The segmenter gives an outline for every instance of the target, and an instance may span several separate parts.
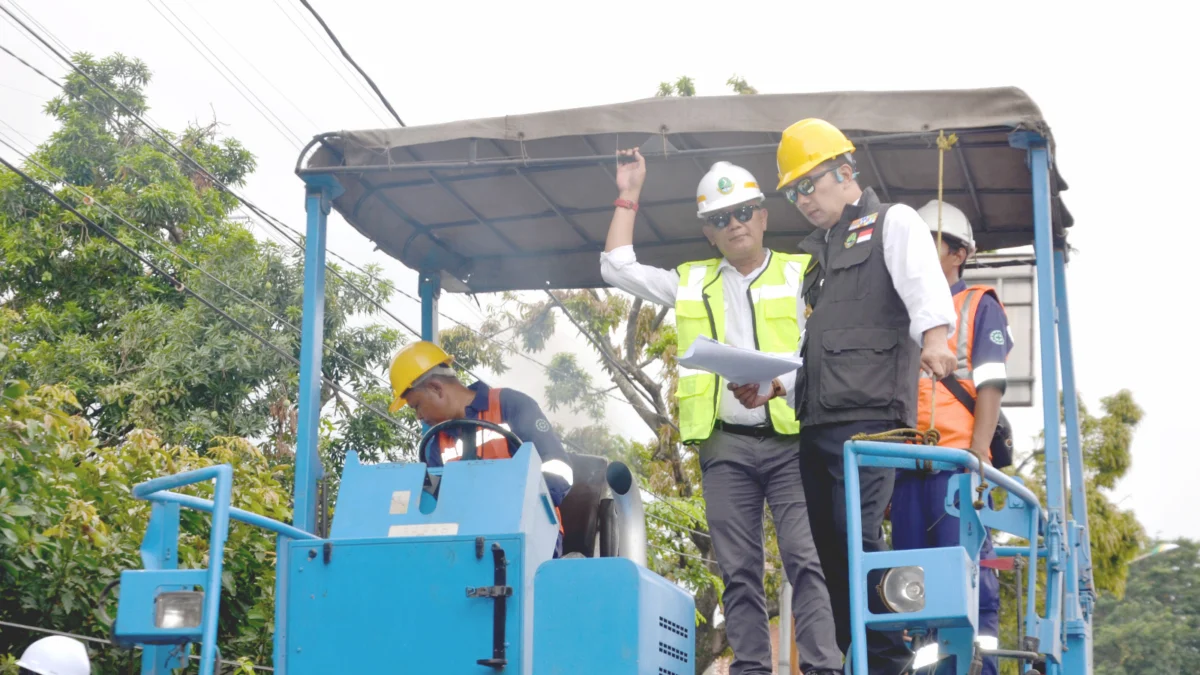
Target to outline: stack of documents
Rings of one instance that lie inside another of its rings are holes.
[[[760,396],[770,392],[772,380],[788,372],[795,371],[803,364],[803,359],[797,356],[781,356],[723,344],[705,336],[699,336],[684,355],[678,358],[678,364],[687,368],[702,370],[716,374],[729,382],[742,385],[758,382]]]

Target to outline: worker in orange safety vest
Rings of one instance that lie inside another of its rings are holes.
[[[515,389],[491,387],[478,381],[468,386],[461,383],[451,365],[453,358],[438,346],[429,341],[418,341],[405,346],[394,357],[389,371],[394,398],[389,410],[394,413],[406,405],[413,408],[418,418],[430,426],[454,419],[476,419],[494,424],[510,431],[523,441],[533,443],[542,461],[542,473],[558,516],[559,534],[554,556],[561,555],[563,540],[562,518],[558,508],[573,484],[573,470],[563,446],[536,401]],[[419,458],[432,468],[463,459],[495,460],[512,458],[520,446],[493,429],[450,428],[439,433],[437,450]]]
[[[934,424],[940,435],[939,445],[971,451],[984,461],[992,462],[990,447],[1000,418],[1001,400],[1006,387],[1006,359],[1014,344],[1003,307],[993,288],[980,285],[969,286],[960,278],[966,261],[975,251],[972,228],[960,209],[943,202],[939,258],[953,297],[958,323],[948,346],[956,354],[957,368],[951,376],[937,383],[926,377],[919,379],[917,428],[924,430]],[[898,469],[891,503],[892,541],[894,550],[959,546],[959,519],[946,513],[945,502],[952,471],[929,471]],[[999,613],[999,581],[996,570],[981,564],[978,644],[983,648],[998,649]],[[938,232],[938,203],[932,200],[918,211],[934,233]],[[980,554],[981,561],[996,559],[990,536],[985,538]],[[997,675],[996,656],[985,656],[982,675]],[[963,395],[972,403],[973,411],[959,399]],[[958,395],[950,389],[956,382],[959,388]],[[971,508],[969,495],[965,507]]]

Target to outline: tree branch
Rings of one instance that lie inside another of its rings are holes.
[[[668,306],[662,306],[652,323],[651,328],[651,332],[658,330],[671,308]]]
[[[624,359],[626,363],[633,365],[636,354],[635,348],[639,315],[643,302],[642,298],[636,298],[634,301],[628,314],[625,339]]]

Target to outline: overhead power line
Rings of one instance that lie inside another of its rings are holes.
[[[154,136],[202,173],[211,183],[240,201],[255,214],[302,251],[304,247],[287,232],[296,232],[278,219],[263,210],[244,196],[230,188],[210,171],[160,132],[158,128],[130,109],[111,92],[71,61],[2,5],[0,9],[14,18],[24,30],[32,35],[53,52],[62,61],[112,101],[129,116],[145,126]],[[332,274],[414,335],[420,336],[419,332],[400,319],[372,297],[343,276],[331,265],[327,263],[326,267]],[[605,391],[591,387],[580,381],[585,387],[623,404],[627,404],[641,411],[656,415],[657,413],[635,402],[621,399]],[[498,343],[518,355],[538,365],[548,373],[554,372],[549,366],[510,346]],[[440,312],[441,316],[461,325],[466,325]],[[470,330],[489,340],[495,340],[467,326]],[[670,426],[677,429],[677,425],[669,421]]]
[[[22,171],[6,159],[0,156],[0,163],[62,207],[71,213],[86,225],[94,229],[169,283],[178,291],[191,296],[208,308],[215,312],[231,324],[298,368],[301,364],[298,358],[280,348],[268,339],[226,312],[207,298],[188,287],[168,272],[144,256],[94,221],[85,216],[43,184]],[[390,422],[399,429],[411,435],[417,434],[398,420],[378,410],[336,382],[320,374],[323,383]]]
[[[406,125],[372,79],[367,74],[348,53],[336,36],[320,15],[307,0],[299,0],[317,20],[344,57],[366,81],[401,127],[405,127]]]
[[[153,10],[180,35],[228,84],[286,140],[300,149],[305,141],[274,113],[241,79],[233,69],[229,68],[187,24],[163,1],[163,7],[182,25],[182,29],[167,17],[152,0],[146,0]],[[199,42],[199,46],[183,32],[184,30]],[[202,51],[201,47],[210,54],[212,59]],[[222,68],[230,72],[228,76]]]
[[[297,335],[302,335],[302,330],[262,304],[233,287],[161,240],[151,235],[103,203],[84,192],[51,169],[10,143],[6,134],[0,131],[0,143],[5,145],[67,187],[71,191],[84,198],[92,200],[92,204],[123,223],[132,231],[151,244],[160,248],[252,306]],[[349,356],[341,352],[329,341],[325,340],[323,344],[330,354],[353,366],[366,375],[385,385],[389,385],[388,380],[378,373],[360,364]],[[25,136],[1,119],[0,122],[20,135]],[[27,136],[26,141],[33,143]]]
[[[366,107],[369,112],[383,125],[387,124],[386,119],[379,114],[377,107],[365,98],[361,81],[357,85],[346,75],[344,62],[341,68],[331,60],[325,51],[330,51],[318,45],[309,34],[296,20],[279,0],[271,0],[280,12],[297,31],[312,47],[314,52],[326,62],[337,76],[347,87]],[[312,30],[311,25],[303,20],[303,15],[301,15],[301,21]]]

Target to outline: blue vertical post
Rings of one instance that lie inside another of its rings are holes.
[[[140,549],[143,566],[145,570],[172,570],[178,568],[178,557],[177,544],[179,536],[180,508],[179,504],[154,502],[151,506],[151,516]],[[182,650],[174,645],[145,645],[142,650],[141,675],[168,675],[186,666],[191,649],[188,645]],[[161,589],[166,591],[184,590],[183,586]]]
[[[211,522],[209,553],[208,584],[205,588],[202,633],[202,643],[200,667],[198,671],[200,675],[213,675],[216,664],[216,644],[222,583],[223,555],[228,534],[233,474],[232,467],[228,464],[215,466],[214,506]]]
[[[1084,539],[1081,544],[1091,544],[1087,541],[1088,525],[1087,500],[1081,443],[1080,426],[1067,293],[1065,278],[1065,256],[1063,250],[1057,250],[1054,255],[1056,295],[1058,310],[1058,330],[1064,411],[1071,491],[1071,518],[1083,529]],[[1090,586],[1092,573],[1090,545],[1083,545],[1080,550],[1081,581]]]
[[[337,179],[327,175],[305,175],[307,224],[306,228],[300,381],[295,477],[293,526],[308,532],[316,531],[316,501],[317,484],[323,473],[317,450],[322,372],[327,217],[331,209],[332,201],[344,191]]]
[[[440,294],[440,279],[436,273],[421,273],[419,287],[419,294],[421,301],[421,338],[426,341],[438,343],[438,301]]]
[[[1014,144],[1028,148],[1029,167],[1031,172],[1037,283],[1037,303],[1043,403],[1047,525],[1045,541],[1048,550],[1045,611],[1048,622],[1040,633],[1040,650],[1057,658],[1060,652],[1063,609],[1063,571],[1068,562],[1066,545],[1065,488],[1061,451],[1056,326],[1058,316],[1056,307],[1052,241],[1050,176],[1050,156],[1046,138],[1026,132],[1014,135]],[[1047,663],[1052,672],[1058,669],[1056,664]]]
[[[1091,672],[1092,636],[1090,623],[1094,598],[1087,506],[1086,484],[1084,475],[1077,396],[1065,274],[1065,251],[1057,250],[1054,255],[1056,299],[1059,311],[1058,331],[1064,402],[1063,406],[1066,430],[1068,467],[1071,490],[1071,520],[1068,540],[1070,557],[1067,584],[1069,602],[1065,608],[1066,650],[1064,665],[1067,673],[1083,675]]]
[[[288,598],[289,545],[291,538],[279,534],[276,539],[276,545],[275,612],[273,650],[273,666],[276,673],[287,673],[287,662]]]
[[[844,488],[847,499],[846,523],[847,533],[849,588],[850,592],[851,640],[849,659],[852,675],[868,675],[867,646],[864,611],[867,605],[862,543],[861,493],[859,471],[859,455],[854,449],[854,442],[846,442],[844,450]]]

